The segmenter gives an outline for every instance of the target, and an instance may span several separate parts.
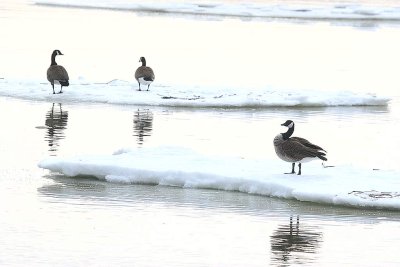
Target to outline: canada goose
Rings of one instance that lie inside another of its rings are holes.
[[[154,81],[155,77],[153,70],[150,67],[146,66],[146,59],[143,57],[142,56],[139,60],[139,62],[142,62],[142,66],[138,67],[135,73],[135,79],[138,81],[139,85],[139,91],[141,91],[140,85],[142,84],[148,86],[147,90],[148,92],[150,84]]]
[[[295,163],[298,163],[299,170],[297,175],[301,175],[301,164],[312,160],[319,159],[326,161],[326,151],[320,147],[316,145],[311,143],[307,140],[303,138],[297,137],[290,137],[294,131],[294,122],[288,119],[286,122],[280,125],[288,127],[287,132],[278,134],[274,139],[274,145],[275,151],[279,158],[287,162],[292,162],[292,171],[290,174],[295,174]]]
[[[60,50],[54,50],[51,56],[51,64],[47,71],[47,78],[50,83],[51,83],[53,90],[53,94],[55,94],[54,88],[54,84],[59,84],[61,85],[61,89],[59,93],[62,93],[62,87],[65,86],[69,86],[69,78],[68,74],[66,70],[63,66],[59,65],[58,66],[55,60],[55,59],[57,55],[63,55]]]

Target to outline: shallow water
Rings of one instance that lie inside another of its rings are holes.
[[[36,164],[45,157],[84,154],[110,154],[123,147],[154,147],[165,145],[188,147],[207,154],[276,158],[272,146],[273,136],[282,131],[280,125],[289,117],[297,122],[296,135],[304,136],[327,149],[329,162],[333,164],[349,163],[370,168],[399,170],[397,152],[400,146],[396,131],[400,123],[400,108],[395,80],[397,74],[392,62],[397,62],[398,26],[374,24],[372,28],[360,28],[356,25],[335,26],[336,22],[317,22],[301,24],[291,21],[266,21],[212,20],[113,12],[109,11],[58,9],[3,2],[0,6],[0,26],[2,30],[0,76],[25,78],[43,76],[49,62],[49,51],[62,47],[66,55],[60,62],[70,67],[72,77],[84,76],[95,80],[130,79],[137,64],[136,59],[143,54],[151,54],[152,64],[158,67],[158,80],[172,80],[173,69],[182,65],[193,70],[181,82],[204,84],[213,82],[239,84],[243,82],[234,66],[248,62],[260,66],[268,62],[264,69],[256,71],[256,77],[252,83],[259,84],[271,77],[269,82],[289,87],[301,81],[305,87],[313,84],[319,88],[324,79],[335,83],[330,90],[345,85],[361,91],[382,91],[395,98],[388,107],[273,108],[267,109],[210,109],[124,106],[120,105],[39,102],[0,97],[0,159],[0,265],[6,266],[71,266],[106,265],[129,266],[290,266],[294,265],[317,266],[397,266],[400,262],[397,250],[400,241],[398,212],[341,208],[224,191],[141,185],[113,184],[86,177],[70,178],[39,169]],[[44,28],[55,19],[68,31],[67,37],[54,34],[57,24]],[[247,41],[234,45],[224,52],[222,48],[242,38],[250,28],[254,31]],[[131,26],[150,22],[153,36],[139,27],[132,31]],[[222,75],[210,80],[207,73],[215,73],[221,65],[227,67]],[[179,37],[179,31],[193,32],[184,42]],[[102,28],[87,25],[87,15]],[[136,37],[120,39],[136,32],[140,32],[138,42]],[[284,47],[275,40],[283,33]],[[269,49],[259,55],[256,51],[268,45]],[[104,26],[110,20],[121,27]],[[270,37],[255,43],[261,34]],[[346,37],[345,44],[333,42]],[[346,61],[335,60],[340,53]],[[223,32],[226,38],[214,39]],[[218,66],[209,65],[212,61],[220,62]],[[15,37],[15,31],[27,33]],[[321,39],[312,39],[322,32]],[[165,32],[173,36],[160,37]],[[161,41],[164,49],[158,49]],[[244,44],[246,53],[241,53]],[[213,35],[206,38],[211,30]]]

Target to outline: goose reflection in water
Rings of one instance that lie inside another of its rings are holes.
[[[294,223],[292,215],[288,225],[283,225],[274,231],[271,237],[271,250],[273,254],[272,259],[272,263],[277,266],[286,266],[311,263],[315,260],[315,256],[322,240],[322,233],[317,231],[315,227],[304,225],[300,225],[300,219],[298,215]]]
[[[137,144],[142,145],[144,141],[144,137],[152,136],[151,135],[151,133],[153,125],[153,114],[150,110],[146,109],[139,109],[134,113],[133,122],[133,136],[137,136]]]
[[[48,143],[50,153],[51,152],[56,152],[59,145],[59,141],[65,138],[64,131],[66,129],[68,118],[68,112],[62,110],[62,106],[60,102],[57,106],[53,103],[52,107],[46,114],[46,119],[45,123],[47,131],[45,139]]]

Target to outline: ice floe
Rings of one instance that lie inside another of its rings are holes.
[[[380,96],[372,93],[354,92],[346,90],[330,91],[312,89],[308,90],[295,88],[291,89],[238,87],[222,86],[196,86],[165,84],[153,84],[149,91],[137,91],[137,83],[133,83],[116,79],[106,83],[99,83],[91,82],[82,78],[71,82],[70,86],[63,89],[63,94],[53,94],[49,83],[43,81],[0,79],[0,95],[38,101],[67,102],[84,102],[157,106],[198,107],[219,107],[226,108],[259,107],[330,106],[381,106],[388,105],[390,98],[386,96]],[[60,89],[56,88],[56,93]]]
[[[340,205],[361,208],[400,209],[400,175],[399,171],[364,169],[348,165],[337,166],[330,168],[324,168],[318,161],[303,165],[303,176],[282,174],[291,168],[290,164],[282,162],[278,159],[249,158],[209,155],[205,155],[186,148],[176,147],[152,147],[154,148],[122,149],[111,155],[76,156],[67,158],[59,157],[50,157],[43,160],[39,163],[39,167],[70,176],[89,175],[108,182],[121,183],[160,185],[187,188],[200,188],[233,191],[289,199],[334,205]]]

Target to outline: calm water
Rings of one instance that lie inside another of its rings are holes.
[[[50,51],[57,47],[67,55],[61,60],[71,68],[71,76],[102,80],[118,78],[131,80],[138,56],[149,53],[159,73],[157,79],[172,80],[174,66],[192,70],[182,81],[203,84],[212,82],[206,74],[214,72],[222,65],[226,70],[214,80],[218,83],[240,83],[234,64],[250,62],[258,67],[267,61],[266,68],[256,71],[255,85],[270,77],[272,83],[290,85],[297,81],[318,86],[326,79],[338,86],[351,83],[359,90],[372,90],[395,96],[389,107],[275,109],[180,109],[157,107],[116,106],[100,104],[34,102],[0,97],[0,203],[0,266],[9,266],[194,266],[396,266],[400,264],[398,249],[400,242],[400,213],[394,212],[339,208],[223,191],[173,188],[158,186],[112,184],[89,178],[69,178],[39,169],[36,164],[45,157],[84,154],[109,154],[120,148],[168,145],[189,147],[201,152],[252,157],[276,158],[272,148],[272,137],[283,129],[279,125],[289,117],[299,123],[296,132],[326,147],[331,164],[351,163],[371,168],[398,169],[398,152],[400,145],[396,131],[400,125],[400,108],[395,80],[396,69],[391,68],[398,59],[397,47],[400,29],[395,25],[374,25],[370,28],[326,22],[254,21],[192,19],[109,11],[58,9],[1,2],[0,7],[0,27],[2,31],[0,76],[26,78],[43,76],[49,63]],[[241,43],[229,46],[250,29],[254,32]],[[212,38],[224,33],[226,38],[218,38],[219,43],[205,38],[211,29]],[[294,36],[301,32],[311,39],[303,38],[293,47]],[[68,32],[63,36],[56,35],[57,23]],[[177,33],[186,29],[190,38],[182,40]],[[152,35],[139,27],[150,22]],[[334,60],[338,55],[348,56],[347,61]],[[328,40],[310,38],[323,33]],[[277,44],[278,35],[285,40],[283,47]],[[270,47],[259,55],[255,50]],[[266,32],[268,37],[253,41]],[[347,36],[348,44],[338,42]],[[201,66],[210,66],[200,73]],[[86,24],[88,16],[93,24]]]

